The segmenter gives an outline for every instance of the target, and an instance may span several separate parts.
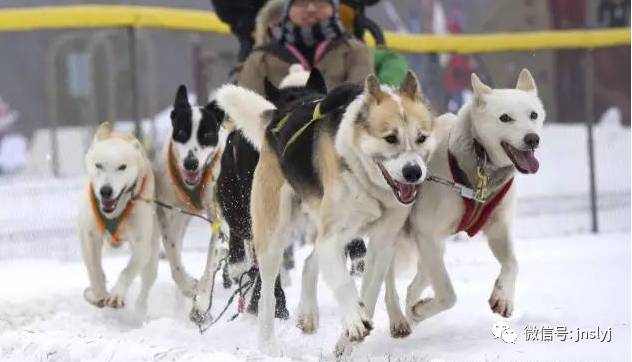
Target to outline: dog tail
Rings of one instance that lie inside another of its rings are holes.
[[[240,129],[255,148],[259,150],[264,139],[266,129],[272,118],[272,113],[277,107],[255,92],[232,84],[228,84],[221,87],[217,92],[215,98],[219,107],[224,110],[227,116],[234,121],[236,128]]]

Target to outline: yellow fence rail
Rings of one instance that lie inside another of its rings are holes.
[[[162,29],[228,34],[229,28],[212,12],[178,9],[162,7],[85,5],[81,6],[61,6],[14,8],[7,8],[0,10],[0,31],[21,31],[123,27]],[[385,32],[386,42],[391,49],[410,53],[441,52],[474,53],[508,51],[526,51],[568,48],[593,48],[630,45],[630,28],[614,28],[591,30],[569,30],[463,35],[438,35],[406,34]],[[373,39],[367,39],[368,45],[374,45]]]

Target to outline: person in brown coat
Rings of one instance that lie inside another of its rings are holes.
[[[264,78],[276,86],[288,74],[290,65],[300,63],[307,72],[315,67],[322,73],[329,89],[346,82],[362,82],[372,72],[373,66],[372,58],[366,45],[345,32],[339,18],[337,0],[285,0],[283,4],[281,19],[278,27],[274,28],[262,22],[269,21],[266,11],[274,12],[274,1],[267,4],[261,11],[257,18],[257,32],[263,27],[268,29],[268,37],[255,37],[261,43],[261,39],[269,39],[269,43],[259,44],[247,58],[239,75],[238,84],[264,95]]]

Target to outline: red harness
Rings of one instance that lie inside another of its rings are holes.
[[[465,231],[471,237],[475,235],[485,224],[493,211],[503,199],[513,182],[513,178],[511,178],[490,198],[486,202],[482,203],[463,197],[465,212],[455,231],[456,232]],[[453,180],[458,183],[471,187],[471,185],[465,174],[459,166],[455,157],[448,151],[449,165]]]

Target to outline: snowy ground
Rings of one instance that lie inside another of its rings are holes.
[[[625,361],[630,359],[630,233],[608,235],[518,239],[515,245],[521,266],[517,294],[517,310],[508,323],[519,335],[516,344],[508,344],[492,337],[491,326],[500,319],[490,312],[486,304],[498,267],[482,239],[449,243],[447,253],[448,267],[454,281],[459,300],[453,309],[416,326],[413,334],[404,340],[395,340],[389,337],[384,306],[380,299],[375,320],[377,330],[351,355],[355,361]],[[158,280],[151,295],[148,320],[138,320],[131,311],[99,310],[87,304],[80,295],[87,283],[86,273],[80,260],[57,261],[49,259],[21,258],[0,262],[0,306],[0,361],[273,361],[256,351],[256,321],[251,317],[242,317],[232,322],[222,321],[202,336],[186,318],[189,308],[188,302],[177,296],[165,261],[161,261]],[[317,334],[304,337],[294,325],[294,319],[276,324],[284,355],[281,360],[317,361],[330,359],[333,346],[340,330],[340,323],[332,296],[324,283],[320,283],[321,327]],[[577,330],[611,330],[611,342],[589,340],[561,342],[558,328],[567,327],[570,339],[576,340]],[[105,268],[110,281],[127,261],[124,251],[117,251],[106,257]],[[526,341],[527,326],[537,329],[553,327],[553,341]],[[287,291],[292,317],[298,300],[299,268],[292,272],[293,283]],[[185,263],[193,270],[202,270],[205,257],[200,250],[185,253]],[[398,288],[402,294],[410,275],[403,273],[398,277]],[[221,289],[215,308],[225,301],[229,291]],[[297,260],[301,260],[310,251],[307,247],[299,250]],[[195,231],[187,235],[187,241],[205,236]],[[128,299],[136,295],[135,284]]]

